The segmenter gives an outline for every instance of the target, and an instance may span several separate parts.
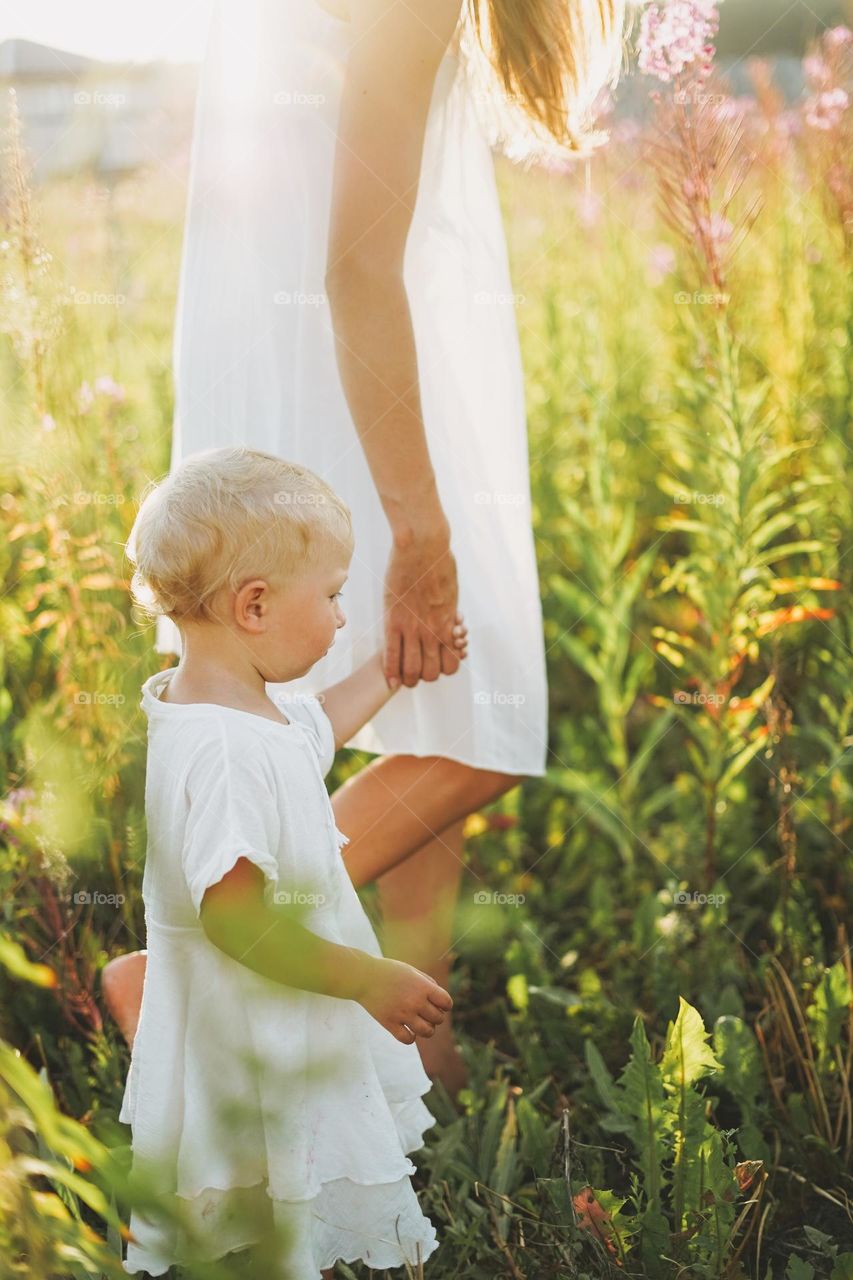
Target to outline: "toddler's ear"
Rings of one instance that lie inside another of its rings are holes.
[[[255,621],[263,619],[269,608],[270,602],[270,591],[269,584],[263,579],[255,579],[242,585],[233,597],[233,609],[238,621],[248,622],[252,630],[256,629],[252,625]]]

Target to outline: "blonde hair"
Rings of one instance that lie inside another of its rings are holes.
[[[609,133],[594,130],[593,103],[601,90],[615,88],[622,70],[626,46],[626,0],[464,0],[459,50],[474,88],[474,102],[490,143],[513,160],[542,160],[589,152],[609,141]]]
[[[214,621],[211,601],[225,585],[234,590],[253,577],[292,575],[316,566],[336,547],[350,555],[354,543],[350,509],[319,476],[304,467],[264,452],[243,447],[226,447],[192,454],[160,483],[153,482],[146,491],[124,550],[135,567],[130,589],[134,600],[150,617],[165,615],[176,621]]]

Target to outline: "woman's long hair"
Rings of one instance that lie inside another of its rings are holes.
[[[464,0],[462,52],[473,71],[479,104],[493,144],[515,159],[565,152],[586,152],[607,141],[609,135],[595,132],[591,104],[603,88],[614,88],[622,68],[627,0]]]

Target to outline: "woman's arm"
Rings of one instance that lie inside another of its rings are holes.
[[[462,0],[352,0],[352,36],[339,116],[326,277],[326,286],[335,332],[337,358],[345,394],[381,502],[390,523],[397,565],[386,590],[389,625],[384,662],[385,675],[401,674],[408,685],[458,669],[449,641],[456,608],[456,568],[450,548],[450,529],[438,493],[423,422],[414,331],[403,276],[404,251],[416,201],[427,119],[436,73],[458,22]]]

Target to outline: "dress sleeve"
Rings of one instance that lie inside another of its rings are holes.
[[[184,876],[195,911],[199,916],[205,889],[218,882],[243,856],[258,866],[272,885],[278,884],[279,865],[277,855],[281,827],[276,794],[263,757],[235,741],[231,744],[221,726],[216,736],[202,746],[193,756],[184,782],[188,809],[181,856]]]

